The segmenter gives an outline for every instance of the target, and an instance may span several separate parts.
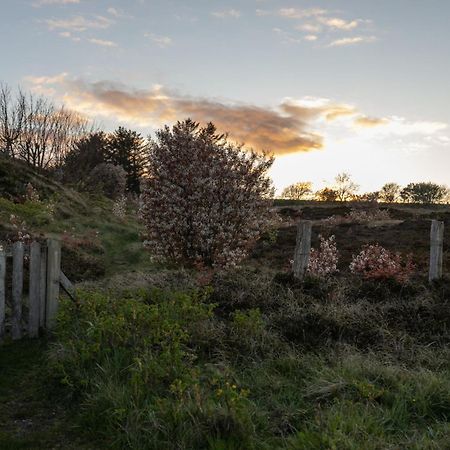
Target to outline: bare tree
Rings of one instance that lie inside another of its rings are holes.
[[[43,97],[34,98],[31,94],[25,101],[25,115],[22,130],[18,142],[18,157],[25,160],[33,166],[44,169],[61,166],[67,153],[75,142],[87,133],[87,120],[76,113],[61,107],[57,107],[51,102]]]
[[[357,191],[359,190],[359,186],[353,182],[350,175],[346,173],[340,173],[335,178],[335,184],[334,189],[336,193],[336,199],[339,201],[348,201],[354,199]]]
[[[0,84],[0,151],[10,157],[15,157],[16,144],[21,134],[24,122],[25,114],[25,97],[20,90],[14,100],[10,89],[6,84]]]

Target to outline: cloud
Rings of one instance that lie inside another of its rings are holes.
[[[357,117],[354,121],[354,125],[365,128],[369,128],[376,127],[382,125],[388,124],[388,120],[384,118],[379,118],[364,116],[365,115]]]
[[[89,20],[83,16],[75,16],[69,19],[48,19],[44,21],[49,29],[50,30],[63,30],[77,32],[81,32],[85,31],[89,29],[105,29],[111,26],[115,22],[108,18],[101,16],[95,16]]]
[[[334,17],[318,17],[318,21],[329,28],[334,29],[347,31],[352,30],[358,27],[361,22],[359,19],[355,20],[347,21],[346,20]]]
[[[265,150],[281,155],[319,150],[324,147],[325,140],[335,141],[377,142],[382,146],[400,139],[404,142],[418,143],[427,148],[438,145],[448,145],[450,140],[447,123],[432,121],[412,121],[396,116],[381,118],[364,115],[353,105],[333,101],[325,98],[305,97],[299,99],[285,98],[276,107],[268,107],[187,96],[157,85],[147,89],[133,89],[124,85],[107,81],[91,82],[70,77],[66,72],[53,76],[25,77],[34,92],[50,96],[64,102],[68,108],[92,118],[103,117],[132,126],[154,129],[189,117],[202,123],[212,121],[220,132],[228,132],[231,139],[237,142],[242,142],[258,151]]]
[[[364,43],[372,43],[377,41],[377,38],[374,36],[353,36],[355,37],[350,37],[338,39],[333,41],[329,44],[328,43],[328,47],[337,47],[350,46],[359,44]]]
[[[303,9],[291,8],[283,8],[278,11],[278,15],[285,18],[294,19],[301,19],[320,16],[327,14],[328,12],[327,10],[318,8]]]
[[[112,7],[111,7],[107,9],[107,12],[114,17],[120,19],[120,18],[127,19],[132,18],[134,17],[124,12],[123,10]]]
[[[50,5],[60,5],[75,4],[79,4],[81,0],[38,0],[32,3],[33,8],[34,7],[38,7]]]
[[[306,35],[304,38],[304,40],[312,42],[313,41],[315,41],[319,38],[315,35],[311,35],[313,34],[309,35]]]
[[[162,48],[165,48],[171,45],[172,45],[173,42],[171,38],[167,36],[157,35],[156,35],[152,33],[145,33],[144,36],[148,38],[157,45]]]
[[[109,40],[105,40],[93,38],[89,39],[88,40],[88,41],[96,45],[106,47],[117,47],[118,45],[118,44],[114,42]]]
[[[233,9],[228,9],[230,10],[224,10],[212,12],[211,15],[217,18],[225,19],[226,18],[233,18],[237,19],[241,16],[241,12],[237,10]]]

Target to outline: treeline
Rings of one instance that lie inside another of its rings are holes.
[[[23,93],[20,89],[15,93],[6,85],[0,85],[0,152],[8,157],[25,161],[37,169],[53,175],[63,182],[73,184],[80,188],[103,189],[105,194],[113,197],[126,190],[131,193],[140,194],[140,182],[148,163],[148,141],[135,131],[120,127],[112,133],[103,132],[81,115],[67,109],[63,106],[59,107],[43,96],[37,96]]]
[[[121,127],[109,134],[102,131],[84,117],[61,106],[57,106],[45,97],[26,94],[20,89],[15,93],[6,85],[0,83],[0,152],[8,157],[23,160],[39,170],[43,170],[53,175],[63,182],[77,186],[77,188],[103,192],[107,196],[114,198],[126,192],[139,195],[141,191],[140,181],[148,169],[152,143],[152,138],[146,139],[135,131]],[[296,200],[305,199],[323,201],[368,201],[422,203],[437,203],[450,202],[450,196],[448,187],[429,182],[411,183],[403,187],[394,182],[385,184],[379,191],[359,194],[359,187],[348,174],[343,173],[336,176],[334,184],[314,192],[312,182],[298,182],[287,187],[282,194],[282,198]]]
[[[350,175],[346,173],[341,173],[336,176],[333,185],[317,191],[313,191],[313,184],[308,181],[301,181],[284,188],[280,198],[294,200],[312,200],[333,202],[336,201],[356,201],[394,203],[400,202],[405,203],[420,203],[425,204],[446,203],[450,203],[450,191],[445,185],[441,185],[431,182],[422,182],[410,183],[403,187],[394,182],[390,182],[383,185],[379,191],[358,194],[359,186],[352,180]]]

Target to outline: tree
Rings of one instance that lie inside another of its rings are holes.
[[[383,185],[383,187],[381,188],[379,197],[381,202],[392,203],[398,201],[400,198],[401,186],[396,183],[392,182]]]
[[[10,88],[4,84],[0,84],[0,148],[1,152],[10,157],[15,157],[16,144],[21,134],[23,125],[25,118],[25,97],[20,90],[15,100],[12,97]]]
[[[336,192],[336,199],[343,202],[353,200],[355,196],[357,191],[359,190],[359,186],[351,180],[351,176],[346,173],[340,173],[335,178],[335,184],[334,189]]]
[[[401,192],[401,197],[405,202],[418,203],[429,204],[438,203],[444,200],[448,193],[448,189],[446,186],[440,185],[430,182],[420,182],[418,183],[411,183],[406,186]]]
[[[11,157],[19,158],[40,169],[49,169],[61,166],[73,143],[86,133],[88,121],[80,115],[61,106],[57,106],[43,96],[24,95],[19,89],[15,100],[8,87],[2,86],[0,90],[0,141],[6,154]]]
[[[132,130],[128,130],[123,127],[119,127],[115,132],[108,137],[106,152],[108,162],[113,164],[122,166],[127,174],[127,187],[128,191],[138,194],[140,193],[140,181],[145,172],[148,158],[148,146],[140,134]]]
[[[333,189],[326,187],[316,192],[315,196],[317,200],[327,202],[333,202],[337,200],[337,192]]]
[[[312,182],[298,182],[285,188],[282,193],[282,197],[287,199],[296,200],[300,200],[306,197],[312,193]]]
[[[171,129],[167,126],[156,133],[157,139],[151,140],[148,175],[141,197],[140,214],[146,229],[146,245],[156,257],[177,261],[184,261],[208,267],[223,267],[237,264],[245,256],[251,245],[265,229],[271,217],[270,206],[273,189],[267,173],[273,162],[273,158],[253,151],[245,151],[242,145],[235,145],[227,141],[227,135],[217,135],[215,126],[211,123],[204,127],[188,119],[175,125]]]
[[[63,181],[71,183],[80,183],[87,179],[88,174],[97,166],[106,161],[106,155],[107,137],[104,132],[100,131],[101,132],[94,132],[82,138],[74,143],[73,147],[66,156],[63,165]]]

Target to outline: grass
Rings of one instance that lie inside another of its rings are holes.
[[[46,363],[47,340],[25,340],[0,346],[0,446],[1,450],[38,449],[46,450],[50,448],[79,449],[87,450],[91,448],[88,444],[79,438],[73,429],[69,410],[64,408],[62,404],[50,401],[45,386],[45,382],[42,378],[42,369]]]
[[[260,449],[381,449],[392,448],[445,449],[450,437],[450,374],[448,293],[438,285],[431,290],[418,285],[403,289],[389,283],[375,295],[369,285],[344,278],[323,284],[311,280],[301,285],[253,271],[216,277],[205,292],[178,292],[147,289],[83,293],[81,311],[69,303],[65,305],[47,363],[52,376],[49,381],[69,397],[79,412],[75,419],[88,436],[98,438],[98,448],[158,449],[163,448]]]

